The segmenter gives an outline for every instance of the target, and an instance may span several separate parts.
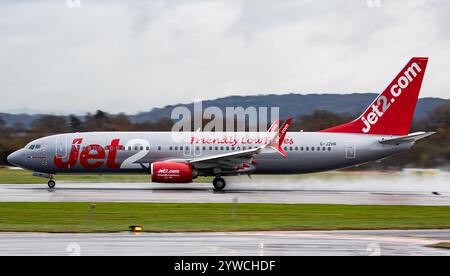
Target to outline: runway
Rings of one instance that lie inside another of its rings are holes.
[[[450,255],[450,251],[427,247],[427,245],[450,241],[450,230],[403,230],[401,231],[317,231],[295,232],[246,232],[224,233],[144,233],[137,235],[131,233],[67,234],[23,233],[0,233],[0,255],[174,255],[178,256],[207,255],[229,255],[233,256],[248,255],[266,256],[291,255],[349,255],[364,256],[375,255]],[[408,176],[396,174],[385,176],[315,178],[311,177],[300,178],[256,177],[252,180],[245,178],[227,178],[229,184],[224,192],[214,192],[210,183],[177,184],[127,183],[58,183],[56,189],[50,191],[45,184],[31,185],[20,184],[8,185],[0,185],[0,202],[193,202],[212,203],[216,202],[265,203],[311,203],[334,204],[391,205],[411,205],[450,206],[450,185],[448,181],[448,174],[433,176]]]
[[[64,255],[68,256],[108,255],[197,256],[215,255],[246,256],[320,255],[353,256],[408,255],[413,256],[440,255],[450,256],[450,250],[429,248],[425,246],[450,240],[450,230],[410,230],[406,231],[346,231],[294,232],[254,232],[232,233],[145,233],[138,235],[130,233],[100,234],[47,234],[25,233],[0,233],[0,255]]]
[[[282,182],[284,181],[240,182],[230,184],[224,192],[214,192],[210,183],[176,184],[130,183],[94,183],[90,184],[64,183],[58,183],[56,189],[48,189],[45,184],[30,184],[0,185],[0,202],[136,202],[215,203],[228,203],[232,202],[247,203],[327,204],[378,205],[413,205],[450,206],[450,184],[446,182],[432,181],[426,184],[415,181],[402,183],[395,180],[387,183],[380,181],[376,183],[370,183],[366,181],[354,182],[347,180],[338,183],[336,180],[304,183]]]

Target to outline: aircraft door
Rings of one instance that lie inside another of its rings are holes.
[[[62,136],[64,137],[59,137],[56,139],[56,143],[55,147],[56,156],[63,158],[69,157],[68,156],[68,140],[66,136]]]
[[[356,158],[356,154],[355,141],[350,139],[345,141],[345,158],[348,159],[354,159]]]

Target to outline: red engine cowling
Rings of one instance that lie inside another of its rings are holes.
[[[190,164],[175,162],[167,162],[161,161],[163,162],[158,162],[152,163],[151,168],[152,182],[161,183],[190,183],[193,179],[197,177],[197,171],[193,169],[192,165]]]

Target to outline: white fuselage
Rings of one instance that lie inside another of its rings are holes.
[[[55,135],[39,139],[32,142],[25,148],[15,153],[14,163],[19,166],[37,172],[53,174],[88,173],[150,173],[150,164],[156,161],[187,159],[192,159],[263,146],[269,138],[270,133],[214,133],[196,132],[182,133],[160,132],[92,132]],[[390,145],[378,143],[383,138],[394,138],[391,136],[317,132],[288,132],[282,146],[289,157],[284,157],[270,148],[255,156],[257,165],[252,173],[259,174],[284,174],[317,172],[337,169],[356,165],[385,158],[409,149],[414,142],[397,145]]]

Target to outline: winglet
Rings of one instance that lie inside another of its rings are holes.
[[[268,130],[268,132],[278,132],[279,129],[280,119],[278,119],[274,121]]]
[[[269,145],[271,148],[278,152],[285,157],[288,157],[287,153],[283,150],[282,145],[283,143],[288,130],[290,127],[292,123],[292,118],[288,118],[283,124],[280,128],[277,136],[273,139]]]

